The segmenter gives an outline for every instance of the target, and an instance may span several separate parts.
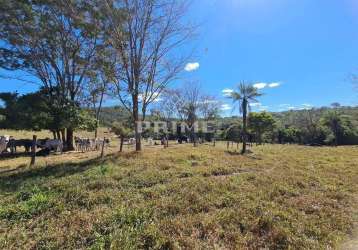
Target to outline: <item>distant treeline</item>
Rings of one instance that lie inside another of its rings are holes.
[[[345,107],[327,107],[279,112],[270,113],[266,112],[257,113],[253,112],[249,113],[248,126],[248,138],[253,142],[261,143],[265,142],[270,143],[291,143],[315,145],[358,145],[358,107]],[[218,124],[215,135],[204,135],[199,132],[199,137],[205,137],[209,140],[214,138],[224,140],[241,141],[242,133],[242,123],[238,116],[230,117],[217,117],[212,119]],[[110,126],[115,122],[122,122],[130,117],[123,107],[106,107],[101,114],[100,119],[102,126]],[[160,119],[160,114],[156,113],[151,113],[146,120],[153,121]],[[147,131],[150,136],[159,137],[152,132]]]
[[[323,107],[303,110],[295,110],[282,112],[266,113],[250,113],[248,121],[249,131],[248,130],[249,138],[256,142],[291,143],[310,145],[358,145],[358,107]],[[229,131],[221,130],[221,138],[225,137],[228,139],[239,140],[241,125],[239,121],[237,128],[230,129]],[[231,117],[229,118],[222,118],[226,128],[238,121],[238,117]]]
[[[259,143],[293,143],[309,145],[358,145],[358,107],[346,107],[337,106],[333,107],[328,107],[270,113],[266,112],[255,113],[251,112],[248,117],[248,128],[247,135],[249,141]],[[128,128],[134,130],[131,119],[131,115],[125,108],[120,106],[110,107],[104,107],[101,112],[99,118],[99,124],[96,125],[95,119],[96,113],[90,108],[83,107],[80,111],[64,110],[54,110],[49,108],[40,91],[21,96],[15,93],[0,93],[0,100],[4,103],[0,107],[0,129],[33,130],[38,130],[47,129],[54,132],[54,136],[59,138],[65,136],[55,134],[62,134],[62,130],[58,131],[58,127],[65,123],[71,123],[71,126],[95,132],[96,126],[110,127],[115,123],[127,124]],[[208,140],[217,139],[241,142],[243,133],[241,120],[238,116],[226,117],[222,117],[216,116],[210,120],[218,124],[215,128],[215,134],[206,134],[201,132],[197,133],[197,137]],[[169,120],[162,117],[161,112],[153,110],[150,115],[146,116],[146,121]],[[159,138],[165,135],[154,133],[153,129],[149,129],[142,135],[149,137]],[[79,112],[78,119],[75,120],[67,119],[67,112]],[[171,118],[170,121],[177,120],[181,120],[178,118]]]

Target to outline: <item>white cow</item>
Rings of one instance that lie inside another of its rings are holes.
[[[53,140],[47,140],[45,144],[45,148],[52,150],[55,150],[57,152],[61,152],[62,154],[63,150],[63,142],[61,140],[55,139],[51,139]]]
[[[136,143],[136,139],[134,138],[130,138],[128,142],[129,145],[135,145]]]
[[[148,143],[150,146],[154,145],[154,141],[153,138],[148,138]]]

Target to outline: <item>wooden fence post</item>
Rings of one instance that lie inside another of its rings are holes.
[[[104,137],[102,145],[101,156],[102,160],[104,157],[104,149],[106,138],[107,137]]]
[[[33,135],[33,140],[31,150],[31,159],[30,166],[31,166],[35,165],[36,157],[36,152],[37,136],[35,135]]]

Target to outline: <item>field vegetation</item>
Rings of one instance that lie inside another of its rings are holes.
[[[116,153],[118,146],[112,145],[105,160],[99,160],[95,153],[69,153],[67,157],[49,156],[50,164],[17,168],[0,164],[0,249],[16,248],[37,249],[42,248],[59,249],[80,248],[101,249],[105,248],[122,249],[254,249],[266,247],[270,249],[316,249],[339,248],[354,232],[354,225],[357,221],[358,169],[358,148],[353,146],[331,147],[311,147],[287,145],[263,145],[250,148],[254,153],[240,155],[235,145],[227,151],[225,143],[217,143],[215,148],[210,144],[193,147],[189,144],[173,145],[163,150],[162,146],[145,147],[144,151],[137,153],[127,149],[122,154]]]

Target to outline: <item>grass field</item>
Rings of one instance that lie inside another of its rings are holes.
[[[98,249],[255,249],[263,248],[276,249],[320,249],[339,248],[354,235],[355,224],[358,220],[358,147],[310,147],[283,145],[265,145],[252,148],[253,153],[243,156],[232,150],[227,151],[224,143],[215,146],[204,145],[194,148],[190,145],[173,145],[166,149],[159,147],[146,147],[142,153],[126,152],[118,155],[116,145],[109,149],[105,160],[96,159],[98,153],[75,153],[38,159],[39,165],[32,168],[19,164],[22,158],[0,162],[0,249],[81,249],[85,248]]]

